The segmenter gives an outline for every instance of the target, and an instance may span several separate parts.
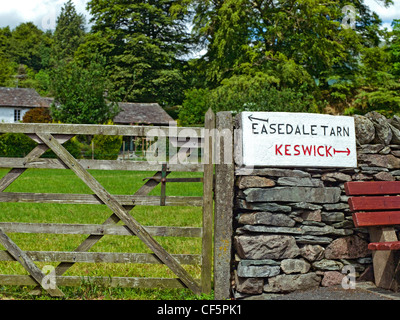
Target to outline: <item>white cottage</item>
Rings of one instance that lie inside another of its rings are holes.
[[[45,107],[49,107],[49,103],[37,93],[35,89],[21,88],[16,88],[0,87],[0,122],[12,123],[21,122],[25,113],[33,108]]]

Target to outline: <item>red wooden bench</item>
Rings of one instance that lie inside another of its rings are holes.
[[[375,284],[379,287],[396,291],[400,288],[399,274],[396,269],[398,268],[399,256],[396,250],[400,250],[400,242],[397,237],[394,226],[400,224],[400,181],[364,181],[362,182],[349,182],[345,183],[345,190],[347,195],[350,196],[348,201],[350,209],[353,213],[353,220],[356,228],[367,227],[370,235],[370,242],[367,248],[372,251]]]

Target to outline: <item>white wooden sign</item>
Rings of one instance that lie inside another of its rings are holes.
[[[299,167],[330,167],[342,168],[357,167],[357,158],[354,117],[299,113],[265,112],[242,112],[241,117],[241,132],[240,136],[241,152],[241,164],[247,166]]]

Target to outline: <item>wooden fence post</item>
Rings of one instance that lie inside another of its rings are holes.
[[[203,191],[203,225],[202,248],[202,292],[208,294],[211,292],[212,271],[212,250],[213,246],[212,239],[213,205],[214,207],[213,198],[214,170],[213,151],[213,146],[214,140],[212,136],[215,128],[215,114],[210,108],[205,116],[205,139],[208,139],[207,144],[205,141],[204,154],[204,168]]]
[[[233,138],[233,120],[230,112],[219,112],[216,119],[217,137],[213,144],[220,147],[215,158],[216,162],[215,195],[214,239],[214,294],[216,300],[230,299],[231,268],[232,226],[234,188]]]

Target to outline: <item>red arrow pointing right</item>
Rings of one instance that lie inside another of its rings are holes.
[[[348,147],[346,151],[342,151],[334,149],[334,154],[339,153],[346,153],[347,155],[348,156],[349,156],[351,152],[350,151]]]

